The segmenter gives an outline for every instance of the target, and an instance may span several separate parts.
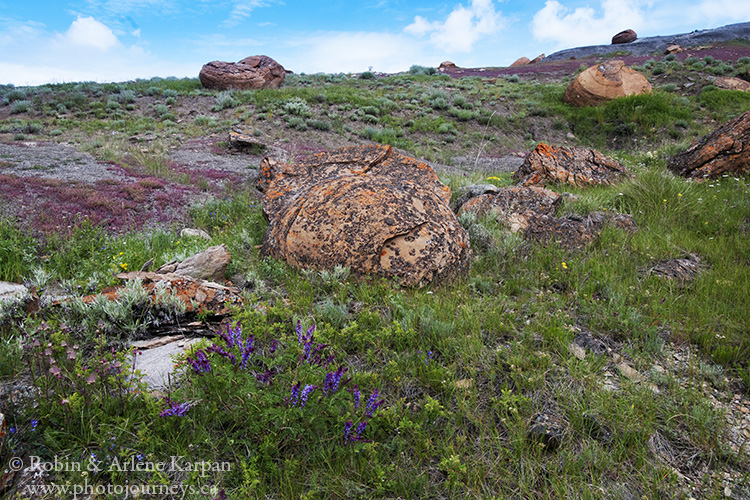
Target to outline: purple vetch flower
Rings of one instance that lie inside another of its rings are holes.
[[[172,401],[168,398],[165,398],[166,403],[170,406],[159,414],[160,417],[171,416],[176,416],[180,417],[185,415],[189,409],[191,405],[188,403],[180,403]]]
[[[250,355],[255,349],[254,344],[253,346],[254,340],[254,336],[252,335],[246,339],[242,354],[242,358],[241,367],[243,370],[245,369]]]
[[[267,383],[268,385],[272,385],[273,383],[273,377],[275,374],[272,369],[267,371],[261,374],[255,374],[256,380],[257,380],[262,383]]]
[[[303,344],[302,329],[301,321],[299,320],[298,319],[296,326],[296,331],[298,339],[298,343],[301,345]]]
[[[296,405],[298,401],[301,383],[302,382],[296,382],[298,383],[294,385],[291,390],[291,395],[289,401],[291,407],[297,406]]]
[[[430,349],[430,352],[429,350],[425,359],[425,363],[428,364],[432,360],[433,356],[433,353]]]
[[[275,353],[275,352],[277,349],[278,345],[278,341],[277,339],[273,339],[271,343],[270,352],[271,353]]]
[[[368,401],[366,406],[365,413],[365,417],[372,417],[378,408],[384,401],[383,399],[378,400],[379,393],[379,389],[376,388],[373,392]]]
[[[348,369],[342,365],[334,372],[330,372],[326,374],[323,386],[323,390],[324,394],[335,393],[339,388],[341,379],[344,374]]]
[[[302,391],[300,398],[300,407],[303,408],[306,404],[308,398],[311,393],[319,387],[311,384],[307,384]]]
[[[236,364],[236,359],[235,355],[226,351],[222,348],[216,344],[212,344],[207,350],[209,352],[214,352],[225,358],[229,359],[233,364]]]
[[[354,407],[355,411],[359,408],[360,404],[361,396],[360,391],[358,385],[354,385],[354,387],[352,391],[354,398]]]
[[[363,432],[367,425],[367,421],[362,421],[357,427],[356,433],[352,440],[359,440],[361,437],[362,432]]]
[[[344,443],[348,442],[351,429],[353,425],[352,421],[348,420],[345,424],[344,429]]]
[[[202,374],[210,371],[211,369],[210,362],[204,350],[198,349],[195,353],[195,357],[193,358],[188,356],[186,359],[193,369],[195,373]]]
[[[36,429],[36,428],[38,424],[38,420],[36,419],[32,419],[30,423],[31,423],[32,430]]]

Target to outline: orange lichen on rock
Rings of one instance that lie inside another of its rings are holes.
[[[284,260],[298,268],[331,268],[337,265],[348,266],[354,274],[372,273],[395,278],[403,285],[419,286],[437,279],[450,278],[467,269],[471,254],[468,244],[468,236],[448,206],[451,196],[450,189],[441,183],[432,169],[422,162],[394,152],[390,146],[375,145],[344,148],[312,157],[295,164],[280,164],[267,159],[262,162],[258,188],[265,193],[262,207],[270,225],[262,248],[263,254]]]

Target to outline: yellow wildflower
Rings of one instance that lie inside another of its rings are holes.
[[[563,269],[568,269],[568,267],[566,263],[567,262],[562,262],[562,265]]]

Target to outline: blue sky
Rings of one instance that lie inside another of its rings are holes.
[[[390,72],[406,71],[412,65],[436,66],[448,59],[463,67],[506,66],[521,56],[530,57],[580,45],[608,44],[615,33],[631,27],[641,36],[668,35],[750,21],[750,0],[554,0],[534,1],[512,0],[415,1],[397,0],[363,0],[355,3],[338,0],[89,0],[75,3],[62,0],[0,0],[0,84],[28,85],[84,81],[123,81],[137,78],[197,76],[202,65],[213,60],[236,61],[251,55],[266,54],[296,73],[381,71]]]

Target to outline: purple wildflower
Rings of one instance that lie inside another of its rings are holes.
[[[344,428],[344,443],[348,442],[351,429],[353,425],[352,421],[348,420],[345,425]]]
[[[289,401],[290,402],[290,406],[292,407],[296,406],[297,402],[298,402],[301,382],[296,382],[298,383],[294,385],[291,390],[291,395]]]
[[[210,362],[206,354],[206,352],[199,348],[195,353],[195,358],[189,357],[186,358],[187,362],[191,365],[195,373],[199,374],[209,372],[211,368]]]
[[[226,500],[227,498],[226,494],[224,489],[223,488],[218,492],[218,496],[213,499],[214,500]]]
[[[160,417],[171,416],[184,416],[190,408],[190,403],[180,403],[172,401],[168,398],[165,398],[166,403],[170,406],[159,414]]]
[[[300,319],[299,321],[298,319],[296,327],[296,331],[298,339],[298,343],[301,345],[303,344],[302,327]]]
[[[369,399],[367,403],[365,412],[365,416],[372,417],[380,405],[384,402],[382,399],[378,400],[379,393],[379,389],[376,388],[373,392]]]
[[[207,350],[209,352],[214,352],[225,358],[229,359],[233,364],[236,364],[236,359],[235,355],[226,351],[222,348],[216,344],[212,344]]]
[[[334,372],[330,372],[326,374],[324,382],[323,389],[324,394],[333,393],[337,392],[340,385],[341,378],[348,369],[342,365]]]
[[[275,339],[271,341],[270,353],[275,353],[276,349],[277,350],[278,345],[278,341],[279,340]]]
[[[354,387],[352,391],[354,398],[354,407],[355,411],[359,408],[361,396],[360,391],[358,385],[354,385]]]
[[[252,335],[246,339],[245,345],[242,354],[242,358],[241,367],[243,370],[245,369],[250,355],[254,350],[255,348],[253,344],[254,342],[254,336]]]
[[[430,349],[430,352],[429,350],[425,359],[425,364],[430,364],[428,363],[432,360],[433,354],[433,353]]]
[[[300,398],[300,407],[303,408],[306,404],[307,400],[309,396],[314,390],[318,388],[318,386],[309,384],[307,384],[302,391]]]
[[[257,380],[262,383],[267,383],[268,385],[272,385],[273,383],[273,377],[275,374],[272,369],[267,371],[261,374],[257,374],[255,375],[256,379]]]
[[[352,440],[359,440],[361,436],[362,432],[363,432],[367,425],[367,421],[362,421],[357,427],[356,433]]]

